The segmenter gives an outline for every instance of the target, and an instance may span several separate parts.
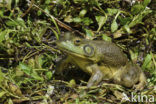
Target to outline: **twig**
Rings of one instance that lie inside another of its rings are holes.
[[[21,15],[21,17],[24,17],[31,9],[34,3],[34,0],[31,0],[30,6],[29,7],[26,11],[26,12]]]
[[[84,38],[85,36],[85,35],[79,31],[72,28],[66,24],[62,22],[53,16],[54,15],[49,14],[42,9],[38,6],[33,3],[32,4],[33,0],[31,3],[32,7],[33,6],[37,8],[47,15],[48,16],[52,18],[54,18],[54,19],[58,24],[60,27],[64,28],[69,31],[73,31],[83,36]],[[29,8],[30,8],[31,10],[31,5],[30,7],[29,6],[28,11],[29,13]],[[30,4],[30,1],[29,2]]]

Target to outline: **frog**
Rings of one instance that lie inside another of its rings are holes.
[[[101,40],[93,40],[82,38],[75,36],[75,34],[71,32],[65,32],[63,37],[56,41],[56,45],[60,51],[64,52],[66,55],[66,57],[59,61],[56,66],[56,74],[59,75],[63,74],[64,70],[69,64],[69,63],[74,65],[78,67],[84,72],[88,74],[90,77],[88,81],[87,86],[89,88],[93,86],[98,86],[101,81],[106,80],[113,82],[113,83],[121,85],[130,88],[134,88],[137,90],[143,90],[146,84],[146,77],[144,73],[140,67],[136,64],[129,60],[120,47],[118,47],[115,43],[107,41]]]

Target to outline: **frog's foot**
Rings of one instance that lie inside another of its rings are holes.
[[[147,83],[146,80],[146,78],[143,72],[140,74],[139,82],[136,86],[135,84],[134,87],[136,90],[143,90]]]
[[[138,91],[140,91],[144,89],[145,85],[144,85],[141,83],[134,85],[133,88],[134,89]]]
[[[143,90],[147,83],[146,84],[146,80],[143,80],[141,81],[137,84],[133,86],[134,89],[138,91],[139,91]]]

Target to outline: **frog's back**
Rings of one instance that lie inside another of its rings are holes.
[[[105,41],[101,41],[97,40],[99,41],[93,41],[93,43],[96,49],[95,51],[97,56],[100,60],[102,62],[107,65],[114,66],[119,66],[123,65],[122,66],[126,64],[128,60],[124,53],[122,52],[120,48],[113,43]]]

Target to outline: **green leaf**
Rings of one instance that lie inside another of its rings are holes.
[[[0,86],[1,84],[1,83],[4,79],[4,75],[5,77],[4,72],[3,74],[0,67]]]
[[[45,0],[45,4],[50,4],[51,2],[51,0]]]
[[[133,15],[140,13],[144,8],[144,6],[140,4],[136,4],[138,5],[134,5],[131,9],[132,14],[135,14]]]
[[[15,7],[18,6],[19,0],[15,0]]]
[[[72,17],[73,16],[69,15],[65,17],[64,20],[64,21],[69,23],[73,21]]]
[[[118,9],[116,9],[108,8],[107,11],[108,11],[108,15],[111,15],[109,16],[116,14],[118,11]]]
[[[134,17],[133,16],[133,20],[130,22],[129,26],[130,28],[142,22],[142,19],[148,14],[152,12],[153,11],[147,8],[144,8],[146,9]]]
[[[21,62],[19,64],[19,68],[28,75],[37,80],[41,80],[42,82],[43,78],[40,77],[37,73],[37,72],[27,65]]]
[[[13,20],[9,20],[5,22],[7,26],[14,26],[12,27],[19,25]]]
[[[138,55],[138,49],[134,49],[136,50],[131,51],[133,50],[129,50],[130,56],[132,61],[135,62],[137,61]]]
[[[88,4],[88,0],[74,0],[72,1],[76,4],[79,4],[87,2]]]
[[[0,94],[0,98],[1,98],[8,92],[2,91],[1,91]]]
[[[94,34],[92,30],[85,29],[86,33],[86,38],[89,39],[93,39]]]
[[[96,21],[97,21],[99,26],[97,32],[99,32],[102,27],[106,22],[107,18],[103,16],[96,16]]]
[[[112,39],[105,34],[102,34],[102,39],[106,41],[112,41]]]
[[[20,26],[26,28],[25,21],[21,18],[19,17],[15,20],[8,18],[11,19],[5,22],[7,26],[13,26],[11,27]]]
[[[19,68],[28,75],[30,75],[32,71],[32,69],[27,65],[21,62],[19,64]]]
[[[114,19],[113,22],[111,25],[111,32],[115,32],[118,28],[118,25],[116,21]]]
[[[50,26],[50,28],[53,32],[55,35],[57,40],[59,40],[59,36],[57,32],[52,28]]]
[[[12,0],[7,0],[7,7],[10,11],[11,9],[12,4],[11,6],[12,3]]]
[[[16,23],[19,23],[17,24],[23,27],[26,28],[25,22],[22,18],[18,17],[16,21]]]
[[[37,72],[34,70],[33,71],[31,74],[31,77],[35,78],[34,79],[43,81],[43,78],[39,76]]]
[[[51,73],[53,72],[50,71],[46,72],[46,78],[50,80],[51,79],[53,74]]]
[[[145,8],[151,1],[152,0],[144,0],[143,4]]]
[[[7,29],[3,30],[5,31],[0,32],[0,43],[5,40],[8,40],[9,38],[9,33],[15,30]]]
[[[40,16],[42,13],[42,11],[40,10],[37,11],[37,16]]]
[[[119,20],[121,25],[125,25],[131,22],[132,18],[130,17],[126,17],[118,16],[118,20]]]
[[[1,32],[0,33],[0,44],[4,39],[5,41],[5,36],[7,33],[7,29]]]
[[[0,17],[3,17],[4,16],[3,12],[4,13],[1,9],[0,12]]]
[[[142,66],[143,69],[150,68],[151,66],[152,59],[152,55],[151,54],[147,54],[147,56],[146,56]]]
[[[129,26],[127,25],[125,25],[124,28],[126,31],[126,32],[130,34],[131,33],[133,32],[131,31]]]
[[[88,10],[84,9],[80,11],[79,15],[80,17],[84,17],[87,12],[87,11]]]
[[[50,15],[52,21],[55,25],[58,33],[60,34],[60,30],[53,16]]]
[[[69,81],[68,86],[72,88],[76,85],[76,83],[74,79],[73,79]]]
[[[80,17],[75,17],[77,18],[73,18],[73,22],[80,23],[82,21]]]
[[[84,25],[88,25],[87,26],[91,24],[92,23],[94,22],[90,19],[91,18],[86,17],[82,19],[82,23],[83,21]]]
[[[48,7],[47,7],[43,10],[48,14],[50,13],[50,12]]]
[[[46,60],[43,55],[38,55],[40,56],[36,56],[35,58],[37,65],[38,63],[38,68],[41,69],[42,69],[43,64],[47,61]]]
[[[11,98],[8,99],[8,104],[14,104]]]

